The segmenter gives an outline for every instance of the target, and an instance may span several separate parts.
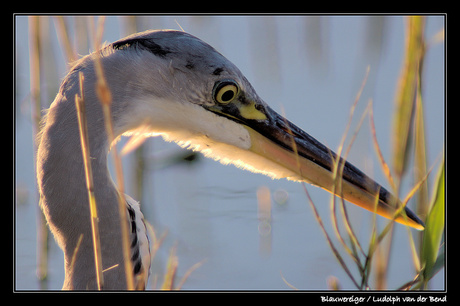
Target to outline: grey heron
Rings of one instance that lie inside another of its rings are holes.
[[[106,135],[101,105],[95,92],[96,75],[94,70],[95,58],[99,56],[113,99],[111,108],[115,136],[141,131],[154,135],[162,135],[165,140],[172,141],[226,164],[233,164],[241,168],[268,175],[273,178],[286,178],[297,181],[304,181],[334,192],[333,174],[334,160],[339,159],[344,164],[341,197],[359,206],[400,223],[422,230],[423,222],[407,208],[398,216],[394,215],[400,202],[388,191],[351,164],[337,157],[335,153],[269,107],[258,95],[238,68],[212,47],[196,37],[181,31],[159,30],[134,34],[110,44],[78,60],[64,79],[57,95],[46,114],[39,140],[37,155],[37,178],[40,194],[40,204],[54,237],[64,252],[65,264],[64,289],[95,289],[96,284],[88,200],[74,98],[79,91],[79,71],[84,75],[84,91],[95,195],[97,202],[102,259],[104,271],[104,289],[126,289],[125,271],[122,267],[123,259],[116,187],[108,173],[107,158],[111,146]],[[148,240],[139,204],[127,196],[126,208],[131,234],[131,257],[134,275],[143,275],[137,279],[141,287],[146,283],[150,264]],[[83,237],[76,253],[76,248],[79,237]]]

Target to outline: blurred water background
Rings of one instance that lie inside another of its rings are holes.
[[[159,275],[159,284],[172,246],[177,246],[178,278],[199,261],[204,263],[188,277],[182,289],[283,290],[290,289],[282,278],[297,288],[307,290],[328,290],[327,280],[334,276],[339,280],[342,289],[356,289],[333,255],[313,215],[301,184],[282,180],[277,181],[194,155],[184,159],[188,152],[159,138],[149,138],[140,151],[127,155],[123,160],[127,193],[140,201],[146,218],[159,234],[168,233],[155,259],[153,271]],[[206,41],[239,67],[262,98],[276,110],[284,113],[291,121],[334,150],[339,144],[348,119],[349,111],[369,66],[370,74],[356,112],[354,127],[372,97],[378,141],[387,162],[391,161],[391,126],[396,86],[404,52],[404,16],[154,16],[106,16],[103,41],[112,42],[136,31],[151,29],[182,29]],[[61,289],[64,277],[62,252],[50,236],[48,276],[46,282],[39,283],[36,276],[37,221],[39,212],[33,158],[33,131],[29,66],[29,32],[27,16],[15,16],[16,50],[16,201],[15,205],[16,289]],[[427,143],[428,167],[433,166],[443,149],[444,138],[445,50],[442,42],[429,45],[423,69],[423,97]],[[40,16],[40,29],[43,57],[40,86],[42,108],[47,108],[52,101],[68,68],[65,54],[59,40],[59,20],[52,16]],[[415,276],[406,229],[396,225],[388,273],[388,288],[397,288]],[[388,188],[373,149],[369,125],[366,119],[347,159]],[[64,21],[79,55],[85,55],[92,50],[89,31],[93,16],[64,16]],[[367,242],[373,214],[348,204],[350,218],[358,236]],[[312,186],[307,187],[327,228],[330,232],[329,193]],[[271,221],[264,225],[259,221],[257,191],[268,190],[271,195]],[[444,28],[444,16],[428,16],[425,33],[428,41]],[[432,289],[444,289],[444,269],[430,283]],[[409,170],[404,179],[402,194],[406,194],[414,183]],[[378,217],[379,224],[385,224],[386,220]],[[433,174],[429,179],[429,187],[433,184]],[[127,142],[123,138],[118,147]]]

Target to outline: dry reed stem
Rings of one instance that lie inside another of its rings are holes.
[[[335,256],[344,270],[352,281],[356,287],[359,287],[357,283],[345,262],[334,245],[330,237],[325,228],[321,218],[318,212],[312,199],[311,198],[304,182],[301,182],[302,186],[307,197],[316,219],[325,236],[327,241]],[[294,139],[294,136],[291,130],[287,121],[284,122],[288,128],[288,132],[291,137],[291,141],[294,154],[296,157],[296,161],[300,177],[302,176],[302,172],[300,164],[300,157],[298,153],[297,145]],[[286,116],[282,107],[282,112],[284,119]]]
[[[123,254],[125,272],[127,287],[128,290],[135,290],[134,281],[133,269],[131,260],[128,223],[128,219],[126,209],[126,201],[124,193],[124,179],[121,162],[115,145],[112,149],[116,173],[118,192],[119,211],[120,219]],[[96,82],[96,93],[102,106],[106,131],[108,139],[108,143],[112,143],[114,139],[113,127],[111,111],[112,97],[110,89],[108,86],[105,78],[100,56],[96,56],[94,61],[97,81]],[[102,38],[104,18],[100,17],[98,23],[97,32],[95,36],[95,49],[99,51]]]
[[[329,245],[339,263],[357,288],[359,288],[358,284],[352,274],[342,257],[333,243],[332,240],[326,230],[319,214],[312,199],[311,198],[304,182],[301,182],[302,186],[307,197],[316,219],[319,225],[322,230]],[[291,137],[291,141],[294,154],[296,157],[296,161],[300,177],[302,176],[302,172],[300,164],[300,156],[298,153],[297,145],[296,145],[292,131],[289,126],[289,124],[286,120],[286,125],[288,128],[288,132]],[[282,107],[282,112],[284,119],[286,116]],[[331,195],[334,197],[336,195]]]
[[[83,92],[83,82],[84,80],[82,72],[79,73],[80,89],[80,96],[76,94],[75,98],[80,136],[85,173],[86,183],[88,194],[91,219],[91,226],[95,263],[96,275],[98,290],[102,290],[103,288],[104,282],[102,270],[102,261],[98,220],[97,206],[94,191],[94,187],[92,170],[90,157],[87,125],[84,99]]]
[[[344,143],[351,125],[355,109],[363,91],[369,75],[370,67],[368,66],[363,80],[361,86],[351,107],[348,121],[337,152],[338,159],[334,160],[333,173],[334,186],[333,187],[331,199],[331,214],[333,227],[337,238],[356,265],[361,276],[361,285],[357,287],[362,289],[365,285],[367,288],[367,278],[369,266],[366,265],[370,258],[367,256],[354,232],[350,222],[343,197],[339,198],[342,215],[342,220],[346,230],[350,243],[350,247],[348,246],[339,230],[338,221],[336,214],[336,198],[335,194],[340,195],[342,194],[342,175],[345,164],[345,162],[339,162],[339,158],[342,154]],[[345,161],[347,157],[368,112],[372,102],[369,102],[358,123],[343,157],[343,161]],[[365,258],[364,264],[360,262],[359,251]],[[376,196],[378,199],[378,194]]]
[[[178,264],[178,259],[176,255],[176,252],[177,246],[173,246],[170,251],[170,253],[168,259],[166,271],[164,277],[164,281],[161,287],[161,290],[173,290],[174,286],[174,281],[177,270]]]
[[[182,278],[179,282],[176,288],[176,290],[180,290],[184,284],[187,279],[191,274],[193,272],[204,264],[207,260],[206,258],[195,264],[187,270]]]
[[[342,245],[356,264],[361,276],[361,284],[358,288],[363,289],[369,287],[368,283],[368,279],[370,275],[372,258],[374,252],[381,240],[377,241],[374,238],[376,234],[376,211],[379,199],[379,193],[377,192],[375,196],[375,209],[374,213],[371,233],[371,237],[367,254],[364,251],[351,226],[345,204],[345,200],[342,198],[339,199],[341,204],[342,215],[342,219],[346,229],[350,243],[351,249],[348,246],[338,230],[337,218],[335,214],[335,208],[331,209],[334,228],[338,239],[342,244]],[[354,142],[367,114],[371,112],[372,106],[372,100],[370,100],[359,121],[343,157],[344,161],[349,153],[352,145]],[[344,164],[336,162],[334,168],[334,180],[338,186],[337,194],[341,194],[341,180]],[[365,258],[364,263],[362,263],[357,252],[359,250]],[[335,196],[331,196],[331,206],[335,206]],[[353,113],[351,110],[349,123],[351,123]],[[339,148],[339,152],[341,152],[342,144]],[[334,185],[334,190],[337,190],[336,185]],[[346,134],[348,130],[348,126],[347,125]],[[400,211],[395,217],[400,214]],[[345,140],[345,134],[343,138]]]
[[[379,145],[378,144],[375,125],[374,121],[373,108],[371,105],[369,112],[369,118],[371,133],[375,151],[379,160],[380,165],[387,180],[390,184],[392,190],[396,190],[397,189],[392,176],[390,168],[387,163],[386,163]]]
[[[57,31],[57,37],[62,49],[63,49],[67,59],[67,62],[70,64],[75,61],[78,57],[74,47],[73,47],[69,37],[68,32],[69,32],[63,16],[55,16],[54,19],[55,27]]]
[[[363,270],[356,250],[356,246],[364,255],[364,252],[352,228],[345,205],[345,201],[342,196],[339,200],[341,204],[342,218],[344,225],[351,243],[352,250],[349,249],[342,236],[339,231],[337,219],[335,212],[335,206],[336,196],[331,196],[331,213],[333,221],[334,229],[339,240],[355,262],[357,263],[360,270]],[[335,184],[333,186],[333,195],[335,194],[342,195],[342,175],[345,164],[345,162],[340,163],[338,160],[334,162],[334,168],[333,175]],[[363,113],[359,122],[355,130],[345,153],[342,159],[345,161],[361,127],[368,110],[370,103],[368,105]],[[345,131],[347,134],[351,123],[353,112],[350,112],[349,123]],[[343,147],[342,143],[339,148],[338,157],[341,152]],[[359,94],[354,104],[353,108],[355,107],[359,98]],[[346,135],[345,133],[343,138],[344,140]],[[365,81],[363,83],[364,86]]]
[[[34,153],[37,149],[38,145],[36,137],[40,129],[41,113],[41,101],[40,78],[40,61],[41,55],[40,46],[41,42],[40,35],[40,18],[36,16],[31,16],[28,18],[29,26],[29,49],[30,83],[32,119],[33,125]],[[48,243],[49,231],[47,227],[45,217],[41,210],[39,210],[37,218],[37,226],[36,224],[37,233],[36,237],[37,241],[37,250],[36,254],[37,258],[37,265],[36,274],[42,288],[46,286],[46,282],[48,271]],[[34,165],[36,165],[36,158],[34,154]]]
[[[189,276],[197,269],[202,266],[207,259],[204,259],[196,263],[186,271],[184,275],[179,282],[177,286],[174,286],[176,276],[179,263],[178,258],[176,254],[177,250],[177,244],[170,249],[170,253],[168,257],[168,261],[166,267],[166,271],[163,277],[164,277],[163,283],[160,289],[163,290],[180,290],[186,281]],[[153,251],[151,256],[152,262],[156,252],[162,243],[167,233],[163,233],[159,239],[156,238],[156,235],[151,225],[149,225],[149,230],[154,240],[154,244]],[[155,275],[154,280],[153,289],[156,285],[157,275]]]
[[[346,264],[342,257],[333,243],[332,240],[326,230],[313,201],[310,196],[306,187],[305,183],[302,182],[302,186],[314,213],[316,219],[325,236],[327,241],[335,256],[339,263],[350,279],[357,288],[359,288],[359,286],[353,275]]]
[[[280,274],[281,278],[285,284],[289,287],[294,290],[300,290],[297,288],[293,285],[288,282],[283,275],[281,271],[280,270]]]
[[[83,237],[83,234],[80,234],[80,235],[75,248],[74,249],[70,265],[70,266],[72,270],[75,264],[76,258],[76,257],[80,248]]]

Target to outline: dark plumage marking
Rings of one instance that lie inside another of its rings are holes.
[[[135,212],[128,204],[128,211],[131,222],[131,227],[132,233],[136,233],[136,221]],[[137,241],[137,236],[135,236],[135,237]]]
[[[137,246],[138,240],[137,235],[135,235],[133,239],[131,244],[131,248],[133,248]]]
[[[219,67],[215,69],[212,74],[214,75],[218,75],[217,76],[221,74],[224,70],[223,68]]]
[[[195,65],[193,62],[189,61],[187,61],[187,65],[186,63],[185,67],[191,70],[192,69],[196,66]]]
[[[169,53],[173,53],[169,49],[161,46],[156,43],[151,39],[139,38],[132,38],[134,39],[129,39],[116,42],[112,44],[113,48],[117,50],[122,50],[127,48],[134,47],[141,48],[150,52],[160,57],[165,58]]]
[[[142,261],[138,244],[137,230],[136,223],[136,214],[134,209],[128,204],[127,203],[127,208],[131,225],[131,231],[134,236],[132,237],[131,248],[132,253],[131,260],[133,262],[133,266],[134,274],[138,274],[141,270],[142,266]]]
[[[133,220],[135,219],[135,212],[133,208],[129,205],[127,205],[127,207],[130,219]]]
[[[141,269],[141,262],[139,261],[135,263],[134,268],[134,273],[135,275],[139,273]]]
[[[139,253],[139,249],[135,249],[135,250],[131,258],[132,261],[135,262],[137,261],[140,255]]]

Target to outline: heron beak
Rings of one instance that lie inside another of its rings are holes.
[[[420,230],[424,230],[424,223],[411,211],[406,207],[399,209],[402,203],[389,192],[350,163],[340,158],[331,150],[267,106],[252,102],[248,107],[247,103],[244,110],[240,106],[238,111],[233,108],[227,118],[242,124],[248,130],[251,140],[250,151],[293,172],[293,179],[301,180],[320,187],[348,201],[365,209],[397,222]],[[343,167],[341,180],[336,179],[335,170],[338,162],[338,168]],[[226,112],[222,110],[217,113],[225,116]]]

